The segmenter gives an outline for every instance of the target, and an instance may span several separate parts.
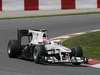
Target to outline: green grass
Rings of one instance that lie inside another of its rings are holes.
[[[70,38],[64,41],[63,44],[64,45],[68,47],[73,47],[79,45],[83,48],[84,55],[90,58],[94,58],[100,60],[100,31],[96,32],[94,32],[81,35]]]
[[[28,16],[16,17],[6,17],[2,18],[1,16],[0,20],[13,19],[24,19],[31,18],[35,18],[48,17],[61,16],[65,16],[78,15],[83,15],[96,14],[100,14],[100,12],[82,12],[84,13],[81,12],[79,13],[73,13],[69,14],[71,13],[67,14],[58,14],[50,15],[46,15],[34,16]]]

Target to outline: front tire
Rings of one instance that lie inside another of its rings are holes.
[[[71,58],[73,57],[77,58],[75,57],[81,57],[79,58],[83,57],[83,51],[81,47],[79,46],[71,49],[72,50],[71,54]],[[82,62],[77,62],[76,58],[75,60],[76,61],[71,63],[74,65],[80,65],[81,63]]]
[[[71,51],[71,56],[78,57],[83,57],[83,49],[79,46],[76,47],[71,49],[72,53]]]
[[[43,64],[45,61],[45,49],[44,45],[38,45],[36,46],[35,46],[33,54],[34,62],[37,64]]]

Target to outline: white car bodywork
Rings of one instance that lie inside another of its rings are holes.
[[[52,40],[47,39],[48,43],[47,41],[45,45],[46,50],[56,49],[54,50],[59,49],[60,49],[62,53],[63,52],[71,52],[71,50],[70,49],[65,47],[61,45],[56,43]],[[44,32],[37,31],[29,30],[29,33],[32,33],[33,36],[31,42],[29,43],[33,44],[37,44],[45,42],[44,41],[43,36]]]
[[[30,43],[33,44],[39,44],[39,42],[43,42],[43,36],[44,32],[37,31],[31,30],[29,30],[29,33],[32,33],[32,39]]]
[[[32,39],[31,41],[30,44],[35,44],[37,45],[41,43],[45,45],[45,47],[48,53],[48,54],[59,54],[60,57],[60,60],[57,60],[55,56],[53,56],[48,58],[47,57],[45,58],[47,61],[49,61],[49,62],[83,62],[84,60],[81,59],[81,57],[72,57],[72,58],[70,58],[70,54],[72,52],[71,49],[64,47],[63,45],[55,43],[53,40],[45,39],[43,38],[43,35],[45,32],[41,32],[41,31],[34,31],[34,30],[29,30],[29,33],[32,33]],[[65,57],[66,59],[63,59],[63,56],[62,53],[65,53],[66,54],[66,57]],[[44,40],[46,40],[44,41]]]

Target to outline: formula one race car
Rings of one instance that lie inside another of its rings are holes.
[[[22,57],[22,58],[34,60],[34,62],[38,64],[49,63],[70,63],[76,65],[80,65],[82,63],[87,63],[88,61],[88,59],[87,58],[83,56],[83,52],[81,47],[79,46],[80,47],[71,48],[67,48],[60,44],[56,43],[52,40],[48,39],[47,35],[47,31],[45,29],[41,30],[21,29],[23,30],[17,30],[17,40],[10,40],[8,43],[8,49],[7,47],[8,56],[11,58],[17,58]]]

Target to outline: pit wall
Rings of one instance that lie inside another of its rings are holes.
[[[65,10],[70,9],[87,9],[96,8],[94,9],[99,8],[100,8],[100,0],[0,0],[0,11],[15,11],[16,10],[27,11],[42,10],[60,10],[67,9]]]

